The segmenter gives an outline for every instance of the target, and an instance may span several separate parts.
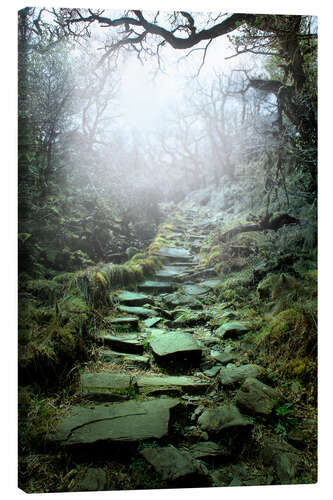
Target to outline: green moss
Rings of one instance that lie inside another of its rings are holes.
[[[302,299],[292,307],[281,312],[275,315],[268,325],[257,335],[257,343],[265,357],[267,364],[283,378],[297,379],[303,382],[308,388],[308,397],[312,397],[316,392],[316,379],[317,375],[316,371],[317,359],[317,320],[316,301]]]
[[[62,283],[58,283],[53,280],[39,279],[37,280],[31,280],[25,283],[23,290],[26,291],[33,296],[47,303],[51,303],[63,294],[64,287]]]
[[[20,388],[19,391],[19,447],[21,451],[30,450],[43,451],[46,440],[50,432],[54,429],[57,419],[57,410],[54,406],[54,402],[49,398],[45,398],[41,399],[28,390]]]
[[[294,331],[295,333],[298,312],[292,308],[279,313],[272,321],[270,327],[270,338],[278,343],[284,342]]]
[[[142,260],[146,258],[147,257],[145,253],[141,252],[140,252],[138,253],[137,253],[132,257],[130,262],[136,262],[138,260]]]
[[[264,279],[260,281],[257,287],[257,291],[260,299],[271,299],[272,290],[273,288],[276,284],[279,278],[278,274],[269,273]]]
[[[221,252],[218,250],[216,250],[212,252],[207,256],[207,263],[210,267],[211,266],[215,264],[221,260],[222,256]]]

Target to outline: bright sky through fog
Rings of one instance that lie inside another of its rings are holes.
[[[154,79],[151,73],[151,66],[143,66],[133,57],[125,66],[122,72],[122,81],[120,91],[120,107],[125,123],[130,127],[149,130],[154,129],[165,112],[170,102],[177,98],[179,91],[177,84],[177,80],[171,76],[166,76],[159,73]]]
[[[128,59],[121,70],[122,80],[119,97],[122,120],[125,126],[148,133],[157,129],[162,123],[164,118],[171,106],[181,101],[183,89],[189,77],[194,78],[202,61],[203,51],[194,51],[187,57],[183,57],[190,51],[176,51],[172,49],[167,49],[161,54],[166,62],[167,72],[156,71],[156,57],[142,65],[135,56]],[[230,52],[227,48],[229,42],[225,37],[213,41],[207,52],[205,62],[200,72],[200,79],[212,77],[214,70],[220,73],[228,62],[224,59]]]

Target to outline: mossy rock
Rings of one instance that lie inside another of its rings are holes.
[[[279,278],[278,274],[269,273],[265,278],[260,281],[257,287],[257,291],[260,299],[270,299],[273,287],[275,286]]]

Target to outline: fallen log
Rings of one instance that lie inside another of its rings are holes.
[[[280,214],[272,218],[270,216],[263,218],[260,222],[256,224],[242,225],[236,227],[224,233],[219,237],[219,241],[224,242],[228,241],[236,235],[242,233],[247,232],[268,230],[272,230],[276,231],[283,226],[286,225],[299,223],[299,220],[293,217],[288,214]]]

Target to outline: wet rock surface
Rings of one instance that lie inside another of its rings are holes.
[[[282,400],[281,395],[276,390],[254,378],[247,378],[239,390],[236,397],[236,403],[238,407],[246,412],[255,416],[267,417],[271,415],[276,404]]]
[[[64,446],[90,444],[102,441],[131,442],[136,442],[152,438],[159,439],[168,434],[169,430],[170,410],[179,405],[179,400],[173,398],[169,399],[156,399],[144,401],[137,401],[133,400],[120,403],[114,403],[107,406],[103,405],[97,405],[91,408],[79,406],[72,408],[68,416],[59,423],[53,435],[50,440],[59,442]]]
[[[141,454],[155,469],[162,479],[168,481],[184,485],[186,483],[197,486],[202,485],[209,485],[208,475],[203,466],[192,457],[190,453],[184,450],[178,449],[172,446],[168,446],[161,448],[148,448],[142,451]]]

